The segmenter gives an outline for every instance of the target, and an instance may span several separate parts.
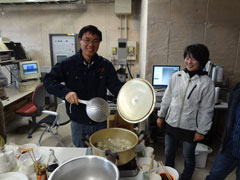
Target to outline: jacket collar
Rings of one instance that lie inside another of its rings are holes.
[[[200,70],[191,72],[192,71],[188,71],[186,67],[184,70],[184,72],[189,74],[190,78],[192,78],[195,74],[199,75],[199,77],[203,75],[207,75],[207,72],[205,71]]]
[[[77,52],[76,56],[77,54],[77,64],[80,65],[88,66],[88,64],[82,55],[82,49],[81,49]],[[97,53],[92,57],[92,60],[90,64],[91,65],[95,64],[96,65],[100,63],[99,61],[99,57]]]

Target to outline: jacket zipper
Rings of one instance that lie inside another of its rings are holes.
[[[197,120],[198,112],[197,110],[196,117],[196,126],[198,129],[198,121]]]
[[[188,82],[184,95],[182,102],[180,113],[179,119],[178,122],[178,127],[180,127],[180,123],[182,114],[183,108],[184,103],[187,91],[191,80],[189,78]]]
[[[166,120],[167,120],[171,111],[171,109],[169,109],[169,111],[165,119]]]
[[[198,85],[195,85],[189,94],[187,98],[188,99],[189,99],[192,93],[197,86]]]

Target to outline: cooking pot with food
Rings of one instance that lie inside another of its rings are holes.
[[[91,148],[92,146],[92,151],[94,155],[103,156],[101,157],[106,157],[106,150],[110,150],[112,152],[117,154],[118,155],[118,159],[116,162],[117,166],[122,165],[127,163],[132,160],[135,156],[135,150],[136,146],[138,143],[138,136],[133,132],[129,130],[121,128],[109,128],[107,129],[103,129],[96,132],[90,136],[89,141]]]
[[[126,121],[130,123],[138,123],[144,121],[151,114],[153,109],[155,105],[156,99],[154,90],[150,83],[143,79],[137,78],[129,81],[124,84],[119,93],[117,99],[117,106],[118,112],[122,118]],[[136,146],[139,142],[138,137],[135,133],[129,130],[121,128],[109,128],[100,130],[91,135],[89,139],[89,146],[91,146],[93,154],[104,157],[108,157],[109,151],[112,152],[110,155],[116,155],[115,159],[119,159],[115,163],[119,166],[127,163],[132,160],[135,156],[135,152]]]

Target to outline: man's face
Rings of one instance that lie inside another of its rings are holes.
[[[87,32],[83,34],[82,39],[80,39],[80,43],[82,51],[82,54],[84,58],[87,62],[90,62],[92,57],[95,55],[98,50],[100,43],[100,41],[98,35],[94,34],[89,34],[91,33]]]

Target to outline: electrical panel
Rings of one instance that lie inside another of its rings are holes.
[[[127,41],[128,53],[127,60],[136,60],[137,49],[137,45],[136,41]]]
[[[112,55],[117,55],[117,47],[112,47]]]
[[[126,65],[127,61],[128,50],[127,47],[127,39],[125,38],[119,38],[118,41],[117,53],[117,57],[119,64],[121,64]]]
[[[124,44],[119,44],[119,41],[113,41],[111,45],[111,55],[113,60],[118,60],[123,58],[123,56],[127,56],[126,60],[127,59],[129,61],[136,60],[137,50],[137,42],[135,41],[126,41],[126,48],[122,49],[124,48],[119,47],[119,45],[123,45]]]
[[[60,62],[68,57],[69,57],[75,54],[78,50],[80,45],[79,44],[77,40],[78,39],[76,34],[51,34],[49,35],[50,41],[50,49],[52,65],[53,66],[58,62]]]

